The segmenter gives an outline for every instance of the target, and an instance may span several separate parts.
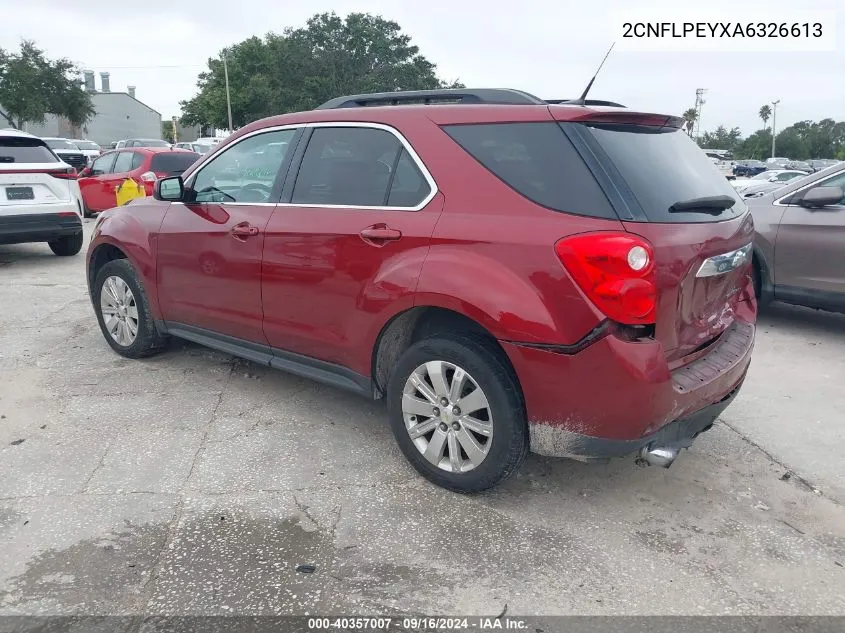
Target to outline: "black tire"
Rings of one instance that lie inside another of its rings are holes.
[[[73,235],[62,237],[47,243],[56,256],[72,256],[78,254],[82,248],[84,239],[83,232],[81,231]]]
[[[387,405],[390,424],[394,435],[404,455],[419,473],[437,485],[455,492],[474,493],[490,488],[513,474],[519,467],[528,452],[528,430],[521,392],[513,372],[490,342],[479,336],[465,334],[450,336],[440,335],[414,343],[401,356],[389,380],[387,388]],[[455,364],[469,373],[487,397],[493,420],[493,432],[488,454],[478,466],[466,472],[454,473],[438,468],[422,455],[407,432],[402,407],[402,399],[406,382],[414,370],[426,361],[439,360]]]
[[[155,327],[143,286],[133,265],[126,259],[111,260],[99,270],[96,276],[92,291],[92,300],[99,325],[104,337],[113,350],[124,357],[136,359],[146,357],[156,353],[166,345],[167,339],[159,334]],[[105,281],[112,276],[118,277],[126,283],[134,297],[138,315],[138,324],[137,333],[133,342],[129,345],[122,345],[115,340],[107,329],[102,312],[100,300]]]
[[[753,261],[752,275],[753,274],[752,279],[756,302],[757,300],[758,308],[762,306],[763,303],[762,298],[762,274],[759,262],[756,258]]]
[[[83,199],[82,203],[83,215],[84,218],[91,218],[95,215],[93,213]]]

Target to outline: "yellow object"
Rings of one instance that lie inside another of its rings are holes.
[[[137,182],[130,178],[127,178],[121,185],[115,188],[116,206],[121,206],[135,198],[146,197],[145,189],[143,184]]]

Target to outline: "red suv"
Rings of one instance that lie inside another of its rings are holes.
[[[153,197],[103,213],[96,225],[86,261],[90,294],[105,339],[117,353],[134,358],[149,355],[175,336],[375,398],[386,398],[389,421],[402,451],[419,472],[442,487],[465,492],[486,489],[516,470],[527,451],[593,461],[633,454],[647,463],[667,465],[732,402],[746,374],[754,341],[756,308],[750,265],[753,220],[729,183],[682,130],[683,119],[591,104],[552,104],[525,93],[507,90],[456,90],[362,95],[335,99],[313,111],[272,117],[245,126],[180,176],[158,180]]]

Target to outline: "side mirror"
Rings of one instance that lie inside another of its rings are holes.
[[[91,167],[85,167],[78,173],[78,177],[80,178],[89,177],[92,175],[92,171]]]
[[[155,182],[153,195],[156,199],[164,201],[177,202],[182,201],[184,197],[184,185],[181,176],[160,179]]]
[[[771,176],[768,180],[768,182],[775,182],[778,180],[777,176]]]
[[[821,186],[810,189],[806,192],[799,203],[803,207],[822,207],[830,205],[837,204],[845,195],[842,188],[838,186]]]

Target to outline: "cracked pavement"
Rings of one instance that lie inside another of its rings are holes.
[[[845,405],[845,317],[776,306],[762,317],[757,347],[745,389],[719,422],[667,471],[637,467],[629,459],[594,465],[531,456],[518,475],[495,490],[475,497],[457,496],[426,483],[405,463],[385,423],[383,405],[187,343],[174,342],[164,354],[139,362],[114,355],[102,338],[86,294],[83,257],[57,258],[43,245],[0,246],[0,554],[0,614],[263,614],[499,614],[506,604],[509,614],[630,614],[845,615],[845,428],[840,417]],[[314,574],[295,571],[302,564],[315,565]]]

